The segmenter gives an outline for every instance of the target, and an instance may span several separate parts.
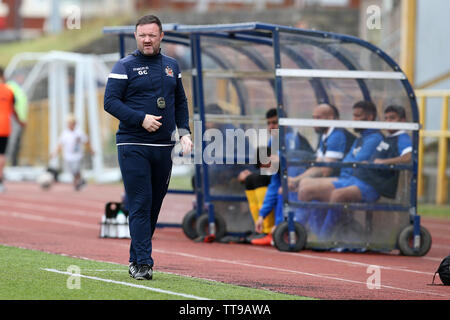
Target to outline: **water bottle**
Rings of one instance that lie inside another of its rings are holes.
[[[126,238],[127,236],[127,232],[128,226],[126,223],[126,219],[125,214],[121,211],[123,210],[119,210],[116,217],[117,225],[117,237],[120,238]]]

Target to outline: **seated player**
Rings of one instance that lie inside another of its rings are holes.
[[[283,200],[281,184],[280,168],[278,155],[270,155],[270,165],[274,168],[278,168],[277,172],[271,176],[270,182],[267,188],[262,205],[259,210],[255,223],[255,232],[265,234],[264,236],[251,239],[251,243],[257,245],[270,245],[272,242],[272,233],[277,225],[284,220],[283,207]],[[314,152],[306,138],[305,138],[299,133],[288,130],[285,137],[285,145],[288,156],[292,156],[294,160],[310,160],[314,159]],[[304,170],[304,168],[293,166],[289,166],[287,169],[288,176],[293,177],[300,175]],[[268,232],[264,232],[264,222],[271,213],[274,217],[274,222]],[[288,195],[291,202],[296,198],[296,193],[291,191]]]
[[[349,179],[346,186],[332,191],[330,197],[330,202],[373,202],[378,200],[382,196],[390,198],[395,198],[397,189],[399,170],[357,168]],[[387,130],[389,135],[380,142],[370,160],[372,162],[376,164],[386,164],[384,165],[410,163],[412,155],[412,142],[410,137],[404,130]],[[342,216],[342,210],[336,209],[329,209],[327,215],[318,237],[325,237],[331,233],[333,227]],[[404,108],[400,106],[391,105],[386,108],[384,114],[384,120],[387,122],[402,122],[406,121],[406,116]]]
[[[319,145],[316,154],[315,162],[330,162],[341,161],[350,149],[356,137],[344,128],[326,127],[314,127],[315,132],[319,134]],[[289,190],[294,191],[298,188],[300,181],[305,178],[334,176],[338,175],[339,170],[328,167],[320,167],[318,166],[309,168],[300,175],[293,177],[288,177],[288,184]],[[309,210],[305,208],[299,208],[295,210],[295,221],[308,226],[312,229],[316,229],[321,225],[326,213],[324,210]],[[339,119],[339,111],[334,105],[323,103],[316,106],[312,114],[313,119],[324,120],[335,120]]]
[[[258,234],[263,232],[263,225],[265,220],[268,215],[274,212],[274,224],[268,233],[263,237],[255,238],[251,240],[251,243],[257,245],[272,245],[272,235],[276,226],[284,220],[283,205],[283,199],[279,164],[275,165],[279,167],[277,173],[272,175],[269,186],[268,186],[261,209],[259,211],[258,217],[255,224],[255,230]],[[297,160],[312,160],[315,154],[311,151],[305,151],[301,144],[297,150],[303,151]],[[288,167],[288,176],[296,176],[304,169],[296,167]],[[288,192],[289,201],[294,201],[296,197],[296,192]],[[278,156],[271,156],[271,162],[278,162],[279,160]],[[307,144],[306,148],[309,149],[309,143],[305,140],[304,140]]]
[[[238,179],[245,184],[245,192],[248,202],[251,215],[255,224],[257,223],[260,211],[263,205],[269,185],[271,182],[273,176],[264,174],[260,172],[252,172],[249,170],[244,170],[239,174]],[[288,131],[285,136],[285,143],[288,150],[299,150],[307,154],[311,154],[313,151],[307,140],[301,135],[292,131]],[[269,151],[273,140],[278,138],[278,128],[279,130],[277,109],[273,108],[266,112],[267,127],[270,132],[270,139],[268,143],[268,149]],[[271,209],[266,215],[261,230],[247,238],[249,242],[253,240],[251,239],[263,237],[270,233],[274,225],[275,218],[274,215],[274,205],[270,205]],[[268,166],[258,164],[258,169]],[[272,155],[272,161],[277,161],[275,155]],[[275,190],[275,199],[278,188],[278,187]]]
[[[319,134],[319,145],[316,154],[315,162],[332,162],[342,160],[350,149],[356,137],[344,128],[326,127],[314,127],[315,132]],[[310,167],[300,175],[288,178],[288,185],[290,190],[296,190],[301,180],[308,177],[321,177],[332,176],[335,170],[329,167]],[[336,107],[330,104],[323,103],[320,104],[314,109],[312,117],[316,120],[335,120],[339,119],[339,112]]]
[[[324,202],[329,202],[332,190],[345,187],[346,180],[351,177],[354,169],[350,167],[342,168],[338,177],[305,178],[301,180],[298,190],[298,196],[299,200],[304,201],[318,200]],[[382,141],[383,136],[380,130],[372,129],[354,129],[361,135],[354,142],[350,150],[344,158],[342,162],[360,162],[369,160],[380,142]],[[377,112],[374,103],[367,101],[359,101],[353,107],[353,121],[375,121]]]
[[[329,202],[331,194],[334,190],[346,187],[352,182],[351,178],[354,169],[350,167],[340,169],[340,175],[336,177],[305,178],[301,180],[298,190],[298,199],[301,201],[314,201]],[[354,129],[361,135],[354,142],[351,148],[342,161],[345,162],[360,162],[369,160],[378,145],[382,141],[383,136],[379,130],[369,129]],[[377,113],[375,105],[371,102],[367,101],[359,101],[353,107],[353,121],[375,121]],[[310,230],[317,234],[320,230],[322,223],[319,221],[326,215],[326,210],[310,210],[310,219],[316,220],[314,225],[310,226]]]

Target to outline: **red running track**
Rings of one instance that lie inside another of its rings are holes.
[[[295,253],[281,252],[272,247],[259,247],[243,244],[199,243],[187,239],[180,228],[162,228],[156,230],[153,244],[154,250],[155,270],[208,279],[244,286],[265,289],[297,295],[326,299],[450,300],[450,287],[441,285],[438,275],[434,286],[430,286],[434,272],[442,259],[450,253],[450,219],[422,218],[422,223],[432,233],[433,243],[430,251],[425,257],[404,257],[394,251],[388,254],[374,253],[346,253],[318,252],[307,250]],[[46,192],[33,183],[11,183],[6,184],[7,192],[0,195],[0,244],[14,246],[127,265],[128,257],[129,239],[104,239],[99,237],[100,223],[106,201],[120,201],[122,190],[121,185],[89,185],[80,192],[73,191],[71,185],[57,184]],[[168,194],[163,205],[160,222],[179,222],[181,217],[192,208],[192,196]],[[372,273],[368,273],[368,267],[374,265],[380,267],[381,285],[380,289],[368,289],[367,282]]]

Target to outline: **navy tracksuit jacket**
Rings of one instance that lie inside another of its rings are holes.
[[[190,132],[187,101],[181,79],[181,72],[176,60],[160,53],[154,56],[145,56],[137,49],[131,54],[118,61],[113,68],[108,78],[104,99],[104,109],[113,116],[120,120],[119,128],[116,134],[116,140],[118,148],[118,158],[128,202],[129,218],[131,240],[129,261],[153,266],[151,237],[152,238],[163,199],[167,191],[172,166],[171,153],[175,142],[172,138],[177,127],[181,136]],[[146,114],[162,116],[160,128],[154,132],[149,132],[143,128],[142,124]],[[163,97],[167,106],[163,109],[157,108],[157,97]]]

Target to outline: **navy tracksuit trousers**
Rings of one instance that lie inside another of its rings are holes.
[[[122,145],[118,145],[118,159],[128,203],[130,236],[131,236],[130,255],[129,261],[139,264],[148,264],[153,266],[154,262],[151,256],[152,250],[152,238],[156,225],[163,199],[167,192],[172,166],[171,154],[173,147],[169,146]]]

